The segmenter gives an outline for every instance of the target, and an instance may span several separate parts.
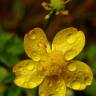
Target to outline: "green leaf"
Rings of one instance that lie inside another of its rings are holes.
[[[0,62],[1,62],[7,66],[7,67],[11,67],[15,65],[19,60],[19,57],[15,55],[8,53],[4,53],[0,54]]]
[[[19,55],[23,53],[24,51],[23,45],[23,41],[17,37],[14,36],[8,43],[7,49],[8,47],[7,53],[10,53],[14,55]]]
[[[15,35],[14,34],[5,32],[1,27],[0,25],[0,31],[1,29],[0,34],[0,43],[1,41],[0,46],[0,62],[4,64],[8,67],[11,67],[17,63],[20,57],[20,54],[21,56],[24,52],[23,44],[23,40],[18,37]]]
[[[0,96],[4,96],[3,92],[0,92]]]
[[[38,96],[38,87],[31,89],[26,89],[26,94],[27,92],[28,96]]]
[[[85,91],[85,92],[90,95],[87,96],[96,96],[96,79],[94,79],[91,86],[87,87]]]
[[[14,78],[15,78],[15,74],[13,72],[9,72],[7,76],[5,78],[2,83],[5,84],[7,84],[13,82]]]
[[[87,49],[86,51],[88,60],[92,62],[96,61],[96,44],[91,44]]]
[[[11,39],[12,35],[13,34],[5,33],[5,32],[1,27],[0,25],[0,52],[2,52],[5,45],[6,45],[7,41]]]
[[[8,74],[8,73],[6,69],[2,67],[0,67],[0,83],[3,81]]]
[[[11,85],[9,90],[7,96],[21,96],[22,88],[16,87],[15,85]]]

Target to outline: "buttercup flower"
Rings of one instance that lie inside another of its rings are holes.
[[[56,34],[55,38],[53,40],[52,45],[49,43],[43,30],[39,28],[35,28],[25,35],[24,40],[24,45],[25,51],[30,58],[31,59],[21,61],[13,68],[13,72],[15,72],[16,77],[14,81],[14,83],[18,86],[25,88],[33,88],[37,86],[39,86],[39,95],[42,96],[65,96],[66,90],[67,87],[71,88],[75,90],[82,90],[86,88],[86,86],[91,84],[93,76],[91,69],[88,66],[88,65],[80,61],[75,60],[71,60],[80,53],[84,46],[85,42],[85,37],[83,32],[81,31],[79,31],[75,28],[71,27],[62,30]]]
[[[60,14],[64,15],[68,15],[68,10],[65,10],[65,4],[66,4],[70,1],[72,0],[50,0],[50,3],[44,2],[42,3],[42,7],[43,6],[45,10],[50,11],[50,13],[44,17],[46,18],[44,19],[48,19],[50,15],[51,15],[53,10],[57,11],[56,12],[56,15]]]

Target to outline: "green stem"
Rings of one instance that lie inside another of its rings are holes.
[[[47,23],[44,28],[45,32],[46,32],[46,31],[53,20],[55,16],[56,12],[56,10],[53,10],[47,22]]]

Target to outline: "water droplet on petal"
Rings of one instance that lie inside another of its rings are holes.
[[[88,81],[90,82],[86,82],[86,85],[91,85],[92,81]]]
[[[52,82],[49,82],[48,85],[50,88],[52,86]]]
[[[86,85],[91,85],[92,81],[93,80],[87,80],[86,83]]]
[[[75,42],[75,37],[73,36],[69,36],[67,40],[68,43],[71,44]]]
[[[23,76],[22,78],[20,77],[21,78],[17,77],[14,81],[14,83],[18,84],[19,85],[23,85],[25,80],[25,78]]]
[[[26,66],[27,70],[33,70],[34,66],[31,64],[30,66]]]
[[[46,95],[42,93],[41,95],[40,93],[40,96],[44,96]]]
[[[39,61],[40,59],[40,55],[38,53],[34,52],[33,54],[32,52],[32,57],[34,61]]]
[[[37,37],[36,36],[34,33],[31,37],[32,41],[33,40]]]
[[[31,39],[33,40],[36,39],[36,33],[33,31],[29,33],[30,40]]]
[[[36,56],[34,58],[35,61],[39,61],[40,59],[40,57]]]
[[[72,88],[75,89],[80,89],[81,86],[79,82],[73,82],[71,85]]]
[[[38,46],[41,47],[43,46],[42,43],[38,43]]]
[[[68,50],[65,54],[65,59],[68,61],[72,59],[75,55],[75,53],[76,55],[78,51],[74,49],[76,48],[73,47],[72,49]]]
[[[82,83],[80,87],[81,90],[82,88],[82,90],[86,88],[86,84]]]
[[[72,63],[68,65],[68,70],[71,71],[75,71],[76,69],[76,64]]]

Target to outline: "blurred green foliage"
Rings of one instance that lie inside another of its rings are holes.
[[[83,91],[89,95],[87,96],[95,96],[96,94],[96,44],[92,43],[89,45],[88,46],[85,50],[84,49],[82,53],[81,51],[81,54],[77,57],[76,58],[80,60],[86,60],[86,62],[91,68],[93,72],[94,77],[93,80],[92,85],[87,87],[87,88]]]
[[[24,41],[17,36],[16,35],[16,34],[9,33],[2,29],[1,25],[0,27],[0,96],[22,96],[20,95],[24,96],[21,94],[24,94],[28,96],[36,96],[37,92],[36,89],[29,90],[27,89],[20,88],[15,85],[14,85],[13,81],[14,77],[14,74],[12,72],[12,67],[20,60],[20,56],[24,53],[23,42]]]
[[[1,41],[0,46],[0,62],[4,64],[8,67],[12,67],[19,59],[20,55],[24,52],[22,40],[20,39],[16,36],[15,35],[15,34],[8,33],[1,29],[3,28],[0,28],[0,29],[0,43]]]
[[[11,69],[14,64],[18,62],[17,61],[20,59],[20,55],[24,52],[22,40],[20,39],[16,36],[14,35],[16,34],[9,33],[3,30],[1,26],[0,27],[0,74],[1,72],[0,77],[0,96],[5,96],[5,91],[7,91],[7,86],[8,87],[10,87],[6,84],[10,84],[12,82],[13,78],[13,74]],[[12,89],[11,87],[9,88],[8,89],[9,90],[8,94],[11,94],[10,91]],[[10,96],[14,96],[12,95],[7,95]]]

